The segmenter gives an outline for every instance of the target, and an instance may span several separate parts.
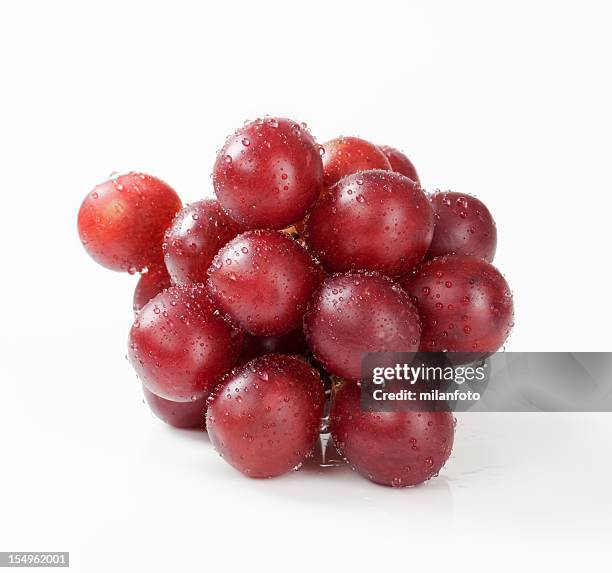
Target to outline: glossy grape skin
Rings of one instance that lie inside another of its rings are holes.
[[[141,275],[135,288],[133,296],[133,309],[135,314],[138,314],[143,307],[155,296],[167,288],[171,287],[171,280],[165,266],[151,267],[147,272]]]
[[[389,161],[392,170],[401,174],[409,178],[413,181],[420,185],[420,180],[415,167],[408,157],[396,148],[389,146],[379,146],[379,147]]]
[[[156,395],[151,392],[143,385],[143,393],[146,401],[151,410],[159,419],[173,427],[186,429],[195,428],[205,429],[206,425],[205,417],[207,405],[207,397],[203,397],[192,401],[182,402],[178,402],[167,400]]]
[[[370,352],[414,352],[419,348],[420,326],[418,312],[406,293],[388,278],[360,273],[332,276],[325,281],[315,296],[304,318],[304,331],[309,345],[315,357],[331,373],[344,378],[357,379],[361,377],[361,361],[364,354]]]
[[[218,308],[234,324],[246,332],[255,336],[275,336],[287,333],[299,327],[308,302],[321,281],[321,271],[308,252],[295,241],[280,231],[259,230],[242,233],[222,249],[215,258],[209,272],[208,286]]]
[[[495,223],[488,209],[480,200],[465,194],[450,192],[437,192],[430,198],[434,210],[435,224],[434,235],[426,258],[431,258],[451,254],[476,256],[492,262],[495,254],[497,241],[497,233]]]
[[[211,442],[226,461],[247,476],[254,478],[274,477],[287,472],[299,465],[312,451],[318,436],[325,398],[321,381],[317,372],[297,357],[274,354],[258,358],[236,369],[216,388],[209,401],[207,415],[207,426]]]
[[[129,358],[141,381],[151,392],[167,400],[182,402],[199,399],[208,395],[220,377],[235,364],[242,347],[242,333],[235,330],[216,313],[203,285],[188,286],[173,286],[154,297],[143,307],[130,331],[129,340]]]
[[[430,245],[434,231],[434,219],[432,207],[426,195],[416,183],[401,175],[390,171],[372,170],[351,175],[344,178],[318,201],[307,220],[304,237],[309,248],[329,272],[343,272],[351,270],[378,271],[389,276],[400,276],[415,266],[425,255]]]
[[[360,404],[360,388],[356,381],[345,381],[336,390],[333,398],[330,422],[331,433],[335,444],[340,452],[359,473],[376,483],[394,487],[407,487],[417,485],[437,475],[451,454],[454,438],[454,419],[452,413],[447,411],[427,412],[412,411],[388,412],[362,411]]]
[[[240,233],[240,227],[222,209],[217,200],[203,200],[187,205],[178,213],[166,234],[164,245],[164,258],[166,266],[174,284],[189,284],[206,282],[208,269],[214,257],[221,248]]]
[[[245,333],[242,352],[239,359],[240,364],[250,361],[254,358],[274,353],[290,355],[304,355],[308,350],[308,346],[306,342],[302,328],[299,328],[283,335],[277,336],[253,336]]]
[[[323,176],[322,162],[318,147],[313,138],[304,126],[285,118],[268,118],[253,121],[238,129],[227,141],[218,155],[213,172],[213,182],[216,194],[224,210],[236,221],[245,228],[252,229],[261,228],[282,229],[302,219],[310,209],[320,193]]]
[[[363,139],[355,137],[339,137],[323,144],[324,155],[323,153],[324,186],[328,188],[335,184],[342,178],[348,175],[363,171],[376,169],[391,170],[391,164],[379,147]]]
[[[175,191],[164,182],[154,177],[140,173],[131,172],[111,179],[95,187],[93,191],[86,196],[80,208],[78,216],[78,229],[81,241],[89,255],[101,265],[116,271],[137,272],[151,266],[161,266],[163,262],[162,246],[164,233],[182,204]]]
[[[513,302],[508,284],[498,270],[485,260],[474,257],[454,255],[434,259],[423,264],[415,274],[402,280],[400,284],[416,304],[421,318],[422,329],[420,350],[426,352],[492,353],[501,348],[508,336],[513,325]]]

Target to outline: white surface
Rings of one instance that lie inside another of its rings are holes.
[[[377,487],[342,469],[325,476],[306,470],[273,481],[249,481],[224,464],[201,435],[170,430],[148,414],[125,355],[135,278],[106,271],[89,260],[76,238],[76,215],[82,196],[114,170],[138,169],[163,177],[188,201],[211,194],[210,169],[225,136],[245,119],[269,113],[306,121],[321,141],[339,134],[355,134],[404,149],[414,161],[427,189],[446,188],[477,194],[490,206],[499,226],[498,264],[515,291],[516,325],[508,350],[610,350],[610,135],[612,131],[609,12],[604,2],[375,2],[137,4],[125,1],[92,3],[42,2],[2,4],[0,11],[0,103],[1,211],[3,220],[0,436],[0,550],[69,550],[74,571],[112,571],[121,559],[125,570],[225,570],[229,566],[268,571],[426,569],[489,570],[586,568],[607,562],[612,504],[610,489],[612,415],[463,415],[458,424],[454,454],[439,479],[417,489],[398,491]]]

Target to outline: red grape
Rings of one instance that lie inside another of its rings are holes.
[[[80,208],[78,216],[78,229],[81,240],[88,254],[101,265],[116,271],[138,272],[149,266],[159,266],[163,264],[162,244],[165,231],[181,206],[181,202],[175,191],[164,182],[154,177],[140,173],[130,172],[102,183],[86,196]]]
[[[447,411],[423,412],[412,411],[390,412],[363,411],[360,406],[360,387],[356,381],[344,381],[335,392],[332,404],[330,427],[334,442],[341,453],[357,471],[372,481],[387,486],[404,487],[417,485],[437,475],[451,454],[454,438],[454,421],[452,413]]]
[[[378,146],[387,158],[393,171],[397,172],[409,178],[413,181],[420,185],[420,181],[416,169],[410,159],[396,148],[388,146]]]
[[[419,348],[420,326],[417,311],[406,293],[388,278],[358,273],[329,277],[315,296],[304,319],[304,329],[307,341],[315,356],[331,374],[350,379],[358,379],[361,375],[361,361],[364,354],[370,352],[414,352]]]
[[[188,205],[179,212],[167,233],[164,245],[166,266],[174,284],[206,283],[207,271],[216,253],[240,232],[240,228],[221,208],[218,202],[214,200],[202,200]]]
[[[149,300],[167,288],[171,287],[171,281],[165,266],[151,267],[147,272],[141,275],[133,294],[133,309],[136,315]]]
[[[217,157],[213,172],[213,183],[219,202],[231,217],[245,227],[282,229],[298,221],[304,217],[319,195],[321,189],[323,174],[322,160],[316,143],[305,127],[288,119],[277,118],[252,121],[236,131],[227,141]]]
[[[176,428],[205,428],[206,424],[205,418],[207,397],[198,398],[194,401],[182,402],[178,402],[167,400],[156,395],[151,392],[143,385],[143,391],[145,399],[151,410],[156,416],[164,422]]]
[[[350,175],[344,178],[318,201],[306,222],[305,237],[306,243],[329,271],[340,272],[355,270],[370,270],[393,276],[404,274],[422,259],[430,245],[434,230],[433,210],[427,197],[418,185],[404,176],[390,171],[373,170]]]
[[[277,336],[254,336],[247,334],[244,337],[243,349],[239,361],[241,363],[247,362],[257,357],[273,353],[277,353],[291,355],[303,355],[309,350],[302,329],[300,328],[283,335]]]
[[[323,156],[324,182],[325,187],[331,187],[343,177],[362,171],[377,169],[391,170],[391,164],[379,147],[365,140],[355,137],[339,137],[323,144],[324,152]]]
[[[452,192],[437,192],[432,196],[431,200],[435,215],[435,226],[434,235],[428,253],[429,258],[451,254],[476,256],[491,262],[495,254],[497,239],[497,235],[495,223],[487,207],[479,200],[468,195]]]
[[[466,256],[444,256],[427,262],[412,276],[407,277],[400,283],[418,307],[422,326],[420,350],[434,352],[462,352],[493,353],[503,345],[513,325],[513,304],[509,286],[497,269],[483,259]]]
[[[208,284],[218,308],[235,324],[243,330],[255,336],[267,336],[284,334],[299,327],[308,302],[320,282],[321,274],[319,268],[305,249],[281,231],[256,230],[241,234],[223,248],[215,258],[209,272]]]
[[[129,358],[139,377],[148,390],[165,399],[180,402],[199,399],[208,395],[220,376],[234,365],[242,346],[242,334],[234,329],[216,313],[203,285],[171,287],[154,297],[143,307],[130,331],[129,342]]]
[[[249,477],[261,478],[278,476],[298,466],[312,451],[319,435],[320,421],[324,404],[324,392],[318,373],[297,357],[274,354],[258,358],[235,370],[215,389],[209,401],[207,416],[207,426],[211,442],[226,461]]]

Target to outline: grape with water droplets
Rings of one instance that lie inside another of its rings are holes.
[[[431,258],[451,254],[476,256],[492,262],[496,251],[497,235],[495,223],[487,207],[479,200],[469,195],[453,192],[437,192],[432,196],[431,201],[434,210],[435,224],[434,234],[427,257]]]
[[[328,278],[315,296],[304,319],[304,329],[307,341],[314,355],[331,374],[350,379],[358,379],[361,375],[361,361],[364,354],[370,352],[414,352],[418,349],[420,337],[420,325],[417,310],[405,292],[388,278],[362,273],[352,273]]]
[[[149,267],[163,265],[163,255],[162,246],[164,233],[182,204],[175,191],[164,182],[152,176],[134,172],[112,178],[97,186],[85,197],[78,214],[78,230],[83,245],[90,256],[100,264],[115,271],[137,272]]]
[[[133,295],[133,309],[136,314],[155,296],[167,288],[171,287],[171,280],[165,266],[151,267],[147,272],[141,275],[135,288]]]
[[[320,194],[323,176],[322,162],[318,147],[306,127],[288,119],[280,118],[267,118],[250,122],[236,131],[227,141],[218,155],[213,172],[213,182],[216,194],[223,208],[236,221],[246,228],[261,228],[282,229],[302,219]]]
[[[164,257],[166,266],[174,284],[189,284],[206,282],[208,269],[217,251],[240,233],[240,227],[221,208],[218,202],[214,200],[203,200],[187,205],[178,213],[167,232],[164,245]]]
[[[199,399],[208,395],[222,374],[234,365],[240,353],[242,344],[242,333],[233,329],[215,310],[203,285],[190,286],[174,286],[155,296],[143,307],[130,331],[129,340],[129,358],[143,384],[153,393],[167,400],[180,402]]]
[[[452,413],[447,411],[398,411],[388,412],[366,411],[361,409],[359,384],[354,381],[344,381],[334,391],[330,420],[330,430],[335,444],[340,452],[359,473],[376,483],[394,487],[405,487],[417,485],[436,475],[448,460],[452,450],[454,438],[454,419]]]
[[[413,181],[420,185],[420,180],[415,167],[408,157],[397,149],[390,146],[378,146],[387,158],[393,171],[401,174],[409,178]]]
[[[415,274],[404,279],[400,283],[418,307],[422,326],[420,350],[426,352],[493,353],[503,346],[513,325],[513,302],[509,287],[505,279],[494,266],[482,259],[474,257],[457,255],[436,258],[423,264]]]
[[[236,325],[250,334],[257,336],[281,335],[299,327],[308,302],[321,281],[321,271],[308,252],[295,241],[280,231],[256,230],[241,234],[223,248],[215,258],[209,272],[208,286],[218,308]]]
[[[391,170],[391,164],[379,147],[367,141],[357,137],[339,137],[323,144],[324,185],[329,188],[345,176],[363,171],[376,169]]]
[[[406,177],[390,171],[373,170],[350,175],[344,178],[319,200],[307,220],[304,236],[307,244],[327,269],[333,272],[356,270],[378,271],[389,276],[399,276],[411,269],[424,257],[430,245],[434,230],[433,210],[427,197],[418,185]]]
[[[209,400],[207,415],[207,426],[210,438],[215,448],[227,462],[246,475],[253,478],[264,478],[277,476],[287,472],[299,465],[311,453],[318,438],[325,397],[319,374],[305,362],[297,357],[274,354],[258,358],[234,370],[215,390]]]
[[[200,428],[205,429],[205,416],[207,404],[207,397],[203,397],[192,401],[182,402],[177,402],[168,400],[156,395],[151,392],[143,385],[143,393],[146,401],[151,410],[160,420],[174,427],[187,429],[194,428]]]

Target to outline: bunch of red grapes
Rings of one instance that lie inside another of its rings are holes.
[[[491,263],[496,249],[496,227],[490,212],[480,200],[464,194],[439,191],[430,196],[421,187],[413,163],[398,150],[353,137],[341,137],[318,146],[305,125],[283,118],[268,117],[245,124],[226,141],[214,164],[213,181],[216,198],[182,206],[177,193],[162,180],[140,173],[128,173],[104,182],[87,195],[78,214],[78,230],[85,249],[99,263],[113,270],[142,273],[134,294],[135,321],[129,335],[129,355],[152,411],[176,427],[205,427],[215,448],[226,461],[249,477],[275,477],[297,467],[311,455],[320,435],[323,412],[330,406],[329,431],[338,450],[356,470],[374,482],[397,487],[416,485],[437,474],[449,457],[455,437],[452,412],[369,412],[360,409],[360,367],[365,352],[495,352],[503,345],[512,327],[513,305],[508,283]]]

